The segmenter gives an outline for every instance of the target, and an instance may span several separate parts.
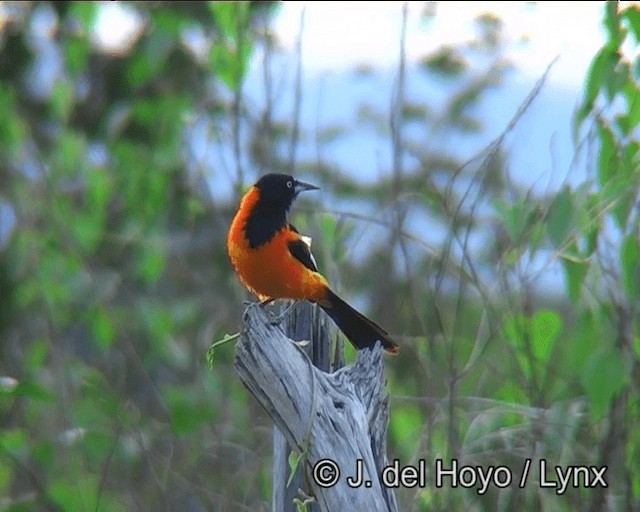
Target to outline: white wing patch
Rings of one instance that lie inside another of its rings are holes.
[[[309,255],[315,267],[318,268],[317,263],[313,254],[311,250],[312,238],[308,236],[304,235],[301,234],[300,236],[303,242],[308,246],[309,250]]]

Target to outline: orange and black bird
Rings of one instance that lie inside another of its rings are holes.
[[[383,329],[341,299],[331,290],[326,279],[319,272],[310,248],[309,239],[301,235],[287,220],[288,212],[299,193],[320,188],[313,185],[299,181],[286,174],[266,174],[259,179],[242,198],[237,212],[230,226],[227,242],[227,249],[232,264],[242,284],[264,301],[279,299],[307,300],[317,303],[332,319],[338,327],[357,349],[373,347],[379,339],[387,353],[397,354],[398,346]]]

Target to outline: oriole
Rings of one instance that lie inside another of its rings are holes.
[[[357,349],[372,347],[380,340],[386,352],[394,354],[398,353],[398,346],[384,330],[337,296],[330,288],[326,279],[319,272],[314,258],[311,253],[309,239],[301,235],[287,220],[287,214],[293,202],[300,192],[319,188],[313,185],[299,181],[288,175],[280,174],[266,174],[259,179],[242,198],[237,212],[230,226],[227,241],[227,249],[232,264],[243,285],[264,301],[282,298],[300,300],[305,299],[318,304],[332,319],[338,327]]]

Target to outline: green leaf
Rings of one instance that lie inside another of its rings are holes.
[[[95,29],[94,24],[100,7],[99,4],[90,2],[74,2],[69,5],[69,9],[75,19],[79,22],[82,32],[86,34]]]
[[[169,56],[176,45],[176,38],[161,30],[154,30],[143,40],[141,48],[132,53],[127,63],[126,72],[127,80],[132,87],[139,87],[161,74],[160,72],[167,61]]]
[[[620,249],[621,277],[624,290],[630,300],[636,302],[640,300],[640,244],[634,234],[628,234],[623,238]]]
[[[521,314],[517,314],[508,317],[505,321],[503,328],[505,337],[510,343],[515,348],[519,350],[523,347],[522,326],[524,318]]]
[[[613,347],[604,347],[593,353],[582,374],[581,382],[587,394],[591,408],[592,415],[596,420],[602,417],[608,408],[612,399],[622,390],[628,379],[624,359],[620,351]]]
[[[3,81],[0,81],[0,117],[3,121],[3,127],[0,131],[0,155],[3,155],[6,150],[11,156],[13,151],[19,149],[27,138],[29,131],[23,117],[18,112],[15,89]]]
[[[553,347],[556,341],[562,325],[561,317],[555,312],[550,310],[540,310],[535,313],[532,320],[532,336],[533,346],[532,348],[534,356],[541,362],[547,364]]]
[[[28,372],[28,375],[34,376],[42,370],[42,367],[45,363],[52,345],[43,339],[35,339],[25,350],[23,364],[24,369]]]
[[[110,434],[102,432],[89,430],[82,436],[82,446],[84,454],[88,461],[95,461],[96,465],[103,463],[107,460],[114,449],[114,445],[118,443]]]
[[[424,424],[425,418],[418,407],[406,404],[396,408],[390,422],[390,434],[397,444],[401,456],[409,458],[415,451],[422,427]]]
[[[506,232],[512,241],[516,244],[522,241],[522,238],[525,233],[532,225],[536,219],[535,213],[530,205],[524,201],[517,201],[513,203],[509,203],[499,199],[492,202],[494,209],[498,212]]]
[[[588,111],[592,108],[598,94],[608,81],[613,73],[618,60],[616,52],[607,47],[603,47],[598,52],[592,62],[588,72],[585,90],[584,106]],[[587,115],[581,116],[580,122]]]
[[[166,350],[167,343],[166,340],[174,331],[173,319],[168,310],[162,303],[152,300],[140,301],[139,308],[139,313],[143,322],[153,352],[161,354]]]
[[[629,80],[623,90],[627,101],[626,117],[628,126],[625,135],[630,134],[640,123],[640,87],[633,80]]]
[[[227,43],[219,42],[212,45],[209,55],[209,61],[213,72],[222,82],[226,86],[232,91],[237,90],[242,82],[246,69],[243,55],[239,56],[235,48]]]
[[[249,4],[245,2],[212,2],[208,4],[213,16],[214,20],[216,26],[225,37],[231,39],[235,39],[242,28],[245,27],[248,20],[249,10]]]
[[[164,271],[166,260],[163,248],[157,248],[149,247],[139,253],[138,268],[139,277],[148,283],[156,283]]]
[[[55,451],[54,446],[52,442],[47,440],[48,441],[42,441],[36,444],[31,451],[31,455],[33,456],[34,460],[38,462],[41,466],[48,467],[53,463],[55,456]]]
[[[513,380],[507,381],[496,391],[495,398],[499,400],[525,405],[529,403],[529,398],[526,393],[515,379]]]
[[[604,187],[616,173],[618,159],[616,145],[614,135],[610,128],[602,123],[598,123],[598,135],[600,142],[600,149],[598,157],[598,182],[601,187]]]
[[[575,305],[580,299],[584,281],[589,269],[589,263],[585,261],[580,261],[563,257],[562,262],[565,276],[567,292],[570,299]]]
[[[575,327],[568,342],[570,349],[566,351],[567,371],[569,376],[582,378],[586,367],[594,353],[602,343],[603,322],[599,314],[588,309],[583,309],[578,315]]]
[[[534,370],[534,366],[531,359],[528,355],[527,343],[533,339],[533,334],[529,335],[532,330],[532,324],[530,318],[521,313],[517,313],[512,316],[509,316],[504,323],[504,335],[506,339],[515,349],[514,353],[519,366],[522,372],[527,379],[533,378]]]
[[[103,234],[101,218],[95,215],[78,213],[70,222],[69,226],[79,247],[90,254],[94,252]]]
[[[621,18],[627,21],[629,27],[634,37],[637,44],[640,44],[640,8],[637,4],[633,4],[626,8],[625,10],[621,12]]]
[[[87,66],[87,62],[92,50],[91,44],[86,34],[90,34],[95,28],[96,16],[99,8],[97,3],[91,2],[74,2],[68,6],[70,15],[78,25],[78,31],[62,38],[62,41],[66,41],[66,46],[64,46],[64,55],[67,68],[73,77],[77,78]]]
[[[620,18],[618,14],[618,1],[607,1],[605,4],[605,12],[603,20],[603,25],[607,33],[607,46],[616,51],[620,47],[625,35],[620,23]]]
[[[27,448],[25,431],[18,428],[3,428],[0,432],[0,446],[2,450],[9,453],[16,458],[21,459],[23,453]]]
[[[547,233],[552,243],[557,249],[564,245],[567,238],[571,232],[574,224],[574,210],[572,194],[570,188],[565,186],[556,196],[550,205],[547,220]]]
[[[581,259],[589,258],[597,248],[597,243],[603,216],[602,209],[599,203],[601,197],[599,192],[592,192],[593,184],[590,179],[576,188],[573,194],[573,200],[578,238],[573,245],[573,253]]]
[[[214,416],[214,411],[208,403],[201,403],[198,396],[193,393],[191,388],[184,386],[167,387],[164,391],[164,398],[168,408],[173,429],[177,435],[182,436],[191,434],[197,430],[203,425],[211,421]]]
[[[50,100],[53,113],[56,117],[64,122],[67,120],[71,113],[75,99],[75,92],[72,84],[67,80],[58,80],[54,85]]]
[[[86,39],[79,37],[69,37],[67,41],[65,52],[65,60],[67,68],[71,74],[77,77],[85,68],[91,52],[91,48],[89,43]]]
[[[302,452],[298,453],[292,450],[289,454],[288,459],[288,463],[290,471],[288,479],[286,485],[287,488],[295,476],[299,465],[304,455]]]
[[[206,359],[209,370],[213,370],[213,366],[215,357],[215,352],[217,348],[227,343],[236,339],[240,336],[240,332],[231,335],[227,333],[223,338],[212,343],[206,353]]]
[[[11,495],[11,487],[13,483],[14,479],[14,469],[11,464],[0,463],[0,496],[4,496],[7,497]],[[0,461],[3,461],[4,457],[0,454]],[[6,510],[11,510],[7,508]]]
[[[97,308],[91,318],[91,328],[93,336],[97,346],[104,350],[109,349],[113,343],[115,336],[115,330],[112,318],[103,308]]]
[[[80,172],[83,166],[86,152],[86,140],[83,134],[69,130],[64,130],[58,142],[54,159],[57,165],[56,168],[65,176],[77,176]]]
[[[320,218],[320,228],[322,239],[322,245],[329,248],[340,247],[341,243],[338,237],[338,224],[336,220],[332,215],[326,214],[322,214]],[[340,262],[340,255],[332,255],[332,257],[336,256],[335,262]],[[344,255],[344,252],[340,250],[340,254]]]
[[[139,51],[131,55],[128,61],[126,72],[126,76],[129,83],[133,87],[140,87],[154,76],[154,71],[156,71],[151,65],[145,54]],[[112,108],[116,107],[118,105],[114,105]]]
[[[51,391],[45,387],[33,381],[22,381],[12,390],[11,394],[17,397],[19,396],[28,398],[33,400],[49,402],[53,400],[53,395]]]
[[[628,83],[630,75],[630,64],[625,61],[619,61],[614,68],[612,73],[606,81],[605,84],[605,91],[608,99],[610,103],[618,93],[622,92],[626,84]]]
[[[209,52],[209,63],[214,73],[230,90],[235,91],[239,88],[245,75],[253,49],[253,45],[247,28],[249,11],[247,2],[213,2],[209,4],[216,26],[222,35],[212,46]]]
[[[86,174],[88,181],[87,189],[88,201],[92,209],[103,210],[106,206],[111,196],[112,189],[111,182],[108,172],[96,169]]]
[[[453,47],[449,45],[444,45],[433,54],[427,56],[420,60],[419,65],[422,69],[439,75],[444,78],[455,78],[461,75],[468,67],[467,63],[462,55]]]
[[[179,435],[186,435],[194,431],[197,427],[199,423],[194,415],[193,408],[185,401],[174,401],[173,403],[169,404],[171,421],[174,431]]]
[[[178,40],[181,35],[182,28],[187,25],[188,21],[183,18],[178,10],[174,9],[153,9],[148,11],[150,13],[154,29],[162,32],[174,40]]]
[[[620,184],[621,191],[616,201],[612,211],[618,227],[622,230],[626,229],[630,213],[633,207],[634,199],[633,191],[629,189],[629,184],[621,179]]]
[[[97,475],[88,473],[81,475],[57,475],[57,479],[53,479],[49,485],[49,490],[51,498],[58,504],[59,509],[68,512],[79,512],[87,510],[98,510],[102,508],[98,506],[99,486],[99,481]]]

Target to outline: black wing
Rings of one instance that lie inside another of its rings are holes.
[[[293,241],[288,243],[288,248],[291,254],[305,266],[316,273],[318,270],[316,262],[310,250],[310,239],[304,236],[301,240]],[[299,233],[292,224],[288,226],[293,232]]]

